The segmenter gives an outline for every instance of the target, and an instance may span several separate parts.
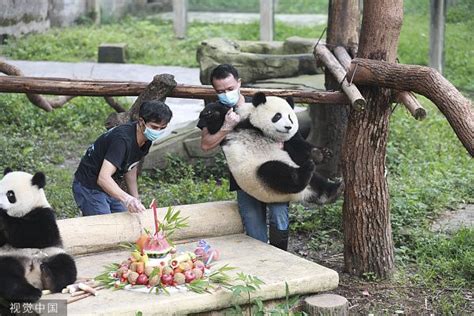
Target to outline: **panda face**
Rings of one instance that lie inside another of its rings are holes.
[[[19,217],[23,216],[35,208],[40,207],[50,207],[45,195],[43,188],[45,185],[45,177],[43,173],[39,172],[33,175],[24,172],[16,171],[14,172],[7,172],[4,177],[0,181],[0,208],[6,210],[8,215],[15,217]]]
[[[286,100],[278,97],[269,96],[263,98],[263,103],[256,104],[254,103],[255,109],[250,113],[249,118],[251,124],[256,127],[262,130],[265,135],[279,142],[283,142],[288,140],[295,135],[299,127],[298,121],[294,110]]]

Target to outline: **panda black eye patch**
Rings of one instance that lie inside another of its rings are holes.
[[[293,124],[293,122],[289,113],[288,117],[289,121]]]
[[[6,195],[9,202],[12,203],[12,204],[16,202],[16,197],[14,191],[10,190],[8,190]]]
[[[274,123],[280,120],[282,116],[281,113],[277,113],[273,116],[272,121]]]

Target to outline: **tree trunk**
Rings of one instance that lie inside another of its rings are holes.
[[[309,141],[319,147],[325,147],[330,149],[333,153],[333,158],[326,162],[317,166],[319,172],[327,177],[341,177],[341,171],[340,161],[341,147],[347,124],[348,111],[349,107],[347,104],[341,104],[337,106],[326,104],[311,104],[310,109],[310,115],[312,122],[312,131],[309,136]],[[359,26],[359,10],[358,1],[350,0],[330,0],[328,14],[328,30],[326,44],[328,48],[332,49],[337,46],[342,46],[346,48],[350,51],[356,51]],[[330,73],[327,68],[325,71],[325,84],[326,90],[340,90],[340,84]]]
[[[346,136],[343,146],[343,174],[345,182],[345,189],[343,211],[345,269],[351,274],[360,275],[367,273],[374,273],[377,277],[384,278],[388,277],[392,274],[394,266],[393,242],[390,219],[388,183],[385,177],[386,150],[389,126],[390,106],[390,100],[391,90],[382,88],[359,86],[367,102],[366,110],[361,112],[350,110]],[[381,0],[379,1],[368,1],[364,3],[362,27],[357,57],[395,62],[398,42],[403,18],[403,0]]]

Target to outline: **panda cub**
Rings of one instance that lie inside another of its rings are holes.
[[[49,290],[53,292],[59,292],[66,286],[75,282],[77,273],[74,259],[63,251],[62,243],[54,212],[47,200],[43,189],[46,183],[44,174],[39,172],[34,175],[23,172],[13,172],[8,167],[0,181],[0,297],[11,302],[36,302],[42,296],[42,290]]]
[[[238,185],[246,192],[262,202],[270,203],[275,202],[301,201],[303,200],[314,203],[328,203],[334,201],[344,188],[341,182],[334,182],[315,173],[314,156],[315,146],[305,141],[297,131],[299,127],[292,98],[284,99],[277,97],[266,97],[264,93],[255,93],[251,103],[246,103],[236,109],[236,113],[240,115],[241,121],[221,144],[230,170]],[[200,118],[206,122],[210,134],[216,133],[221,127],[228,109],[215,102],[207,106],[201,113]]]

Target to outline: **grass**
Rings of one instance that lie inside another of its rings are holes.
[[[401,107],[397,107],[391,118],[391,130],[387,152],[387,166],[389,173],[391,217],[399,278],[406,275],[403,282],[410,281],[417,285],[435,288],[464,289],[473,287],[474,256],[473,229],[461,230],[451,236],[431,233],[428,229],[431,221],[445,208],[456,208],[459,203],[474,203],[474,175],[470,158],[445,119],[428,100],[420,98],[428,112],[428,119],[418,123]],[[24,96],[15,94],[0,94],[0,168],[10,167],[30,172],[41,170],[47,174],[46,195],[60,218],[79,215],[70,190],[75,165],[89,144],[105,130],[103,123],[112,110],[101,98],[76,97],[63,108],[47,113],[31,105]],[[69,61],[96,61],[97,46],[102,42],[124,42],[128,44],[130,62],[136,63],[198,67],[194,52],[202,39],[217,36],[245,40],[258,40],[258,25],[200,24],[194,23],[189,26],[188,39],[174,40],[171,24],[152,17],[139,19],[129,17],[122,20],[120,24],[83,25],[65,29],[54,29],[44,34],[36,34],[9,40],[8,44],[0,47],[0,54],[13,59]],[[229,191],[222,156],[212,171],[202,165],[191,166],[176,158],[170,156],[169,169],[146,171],[139,180],[139,186],[145,205],[155,198],[163,205],[175,205],[236,198]],[[452,7],[448,13],[446,48],[446,77],[458,87],[468,91],[474,91],[473,71],[474,67],[472,40],[473,19],[469,13],[473,6],[467,1],[460,1],[458,6]],[[342,238],[341,223],[341,201],[333,205],[314,209],[292,203],[291,214],[291,228],[296,231],[312,233],[312,246],[319,249],[338,247],[339,253]],[[405,21],[400,39],[399,54],[401,62],[424,65],[428,64],[428,20],[425,2],[407,0]],[[439,314],[465,314],[467,301],[459,290],[442,291],[435,303]],[[276,40],[283,40],[289,36],[318,37],[323,28],[294,27],[277,23]],[[281,0],[279,6],[284,7],[286,1]]]

